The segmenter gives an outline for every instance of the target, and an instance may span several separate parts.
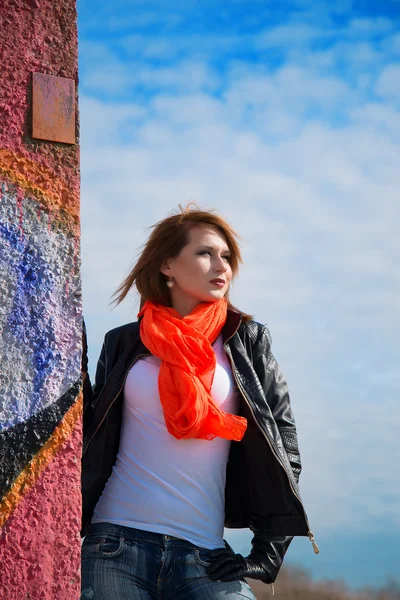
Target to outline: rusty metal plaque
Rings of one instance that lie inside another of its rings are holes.
[[[33,73],[32,137],[38,139],[71,144],[75,144],[75,81],[71,79],[39,73]]]

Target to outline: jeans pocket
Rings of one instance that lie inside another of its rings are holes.
[[[209,557],[209,550],[205,549],[201,549],[197,548],[195,551],[195,556],[196,562],[200,564],[202,566],[207,567],[211,564],[211,560]]]
[[[89,535],[85,540],[82,547],[82,557],[89,556],[87,555],[102,557],[114,557],[119,556],[122,552],[124,544],[124,538],[116,535],[106,534],[102,536],[100,535],[93,536]]]
[[[119,536],[113,535],[107,535],[103,537],[102,542],[99,547],[99,552],[101,556],[108,557],[113,557],[117,556],[122,553],[124,542],[124,538]]]

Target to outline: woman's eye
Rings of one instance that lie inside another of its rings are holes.
[[[197,254],[200,256],[205,255],[209,255],[211,258],[211,252],[207,250],[203,250],[205,251],[201,251]],[[223,259],[229,262],[231,260],[231,256],[230,255],[226,255],[221,257],[223,258]]]

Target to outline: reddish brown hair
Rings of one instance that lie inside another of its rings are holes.
[[[122,302],[135,283],[140,296],[140,309],[146,300],[166,306],[171,306],[170,290],[166,284],[168,278],[161,273],[160,269],[163,263],[178,256],[184,246],[189,243],[189,233],[192,227],[203,224],[213,226],[222,233],[231,252],[230,264],[232,269],[233,278],[237,275],[242,258],[238,242],[238,235],[224,219],[213,211],[202,210],[191,202],[185,207],[179,206],[179,211],[151,226],[152,231],[139,257],[131,271],[118,288],[114,294],[116,306]],[[230,302],[228,292],[225,297],[231,310],[241,313],[244,320],[250,320],[252,317],[235,308]]]

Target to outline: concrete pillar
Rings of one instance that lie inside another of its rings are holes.
[[[79,155],[77,109],[77,32],[75,0],[2,0],[0,7],[1,70],[0,75],[0,499],[0,599],[5,600],[78,600],[80,584],[80,519],[81,387],[80,374],[81,352],[81,300],[79,202]]]

